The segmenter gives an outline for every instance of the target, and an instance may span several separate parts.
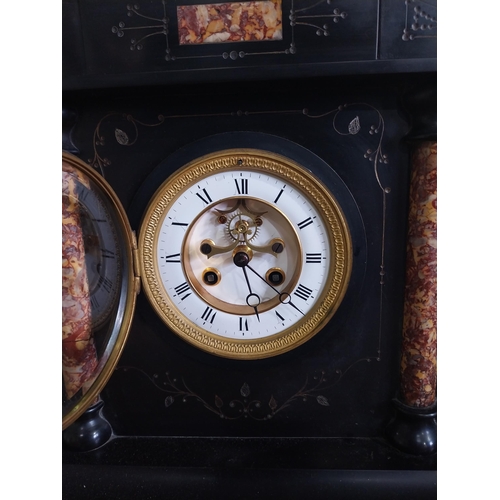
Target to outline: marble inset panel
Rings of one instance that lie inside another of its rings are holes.
[[[210,4],[177,6],[177,15],[180,45],[206,44],[213,43],[282,40],[282,9],[281,0],[267,0],[265,1],[233,2]]]

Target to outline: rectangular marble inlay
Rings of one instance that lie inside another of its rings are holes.
[[[236,2],[196,5],[177,6],[177,13],[179,32],[179,41],[181,45],[230,42],[282,40],[282,15],[281,0]]]

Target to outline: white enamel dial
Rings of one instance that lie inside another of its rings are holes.
[[[169,179],[156,193],[147,212],[140,237],[139,249],[142,253],[146,284],[145,289],[156,310],[168,325],[185,339],[201,348],[222,356],[248,358],[274,355],[299,345],[321,328],[335,310],[347,284],[350,267],[350,240],[340,209],[326,189],[306,171],[294,164],[281,165],[278,158],[266,152],[267,161],[257,162],[261,153],[229,151],[222,155],[229,155],[231,166],[219,163],[220,157],[200,160],[201,164],[189,165]]]
[[[306,315],[314,304],[327,276],[331,252],[324,223],[318,212],[302,193],[272,175],[238,169],[209,176],[183,193],[167,213],[159,232],[157,248],[157,263],[161,282],[170,299],[190,321],[214,334],[233,339],[261,338],[276,334],[286,329]],[[201,248],[206,240],[214,241],[213,248],[228,248],[228,250],[211,256],[204,254]],[[284,279],[282,283],[266,280],[266,274],[272,269],[280,269]],[[239,240],[233,240],[236,223],[246,223],[251,234],[239,234]],[[203,273],[207,268],[216,269],[219,273],[216,284],[210,284]],[[250,262],[240,267],[234,263],[236,252],[248,256]],[[285,248],[279,253],[272,252],[272,241]],[[221,211],[227,211],[228,223],[220,223]],[[244,186],[245,195],[238,194],[238,185]],[[252,223],[258,216],[262,221],[259,227]],[[210,203],[209,199],[225,201]]]

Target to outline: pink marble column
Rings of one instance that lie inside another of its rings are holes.
[[[426,141],[418,144],[413,151],[410,189],[406,271],[406,281],[403,328],[400,399],[403,403],[411,407],[418,408],[431,407],[436,401],[437,361],[437,208],[437,143],[433,141]]]

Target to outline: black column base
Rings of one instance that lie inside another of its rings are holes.
[[[396,447],[404,452],[416,455],[429,455],[437,452],[437,404],[426,408],[416,408],[408,406],[396,399],[393,400],[396,411],[395,417],[391,420],[386,429],[386,435],[389,441]]]
[[[103,418],[100,411],[103,406],[103,401],[100,401],[90,408],[62,433],[63,445],[66,449],[76,451],[89,451],[97,448],[105,444],[110,438],[112,434],[112,428],[108,421]]]

